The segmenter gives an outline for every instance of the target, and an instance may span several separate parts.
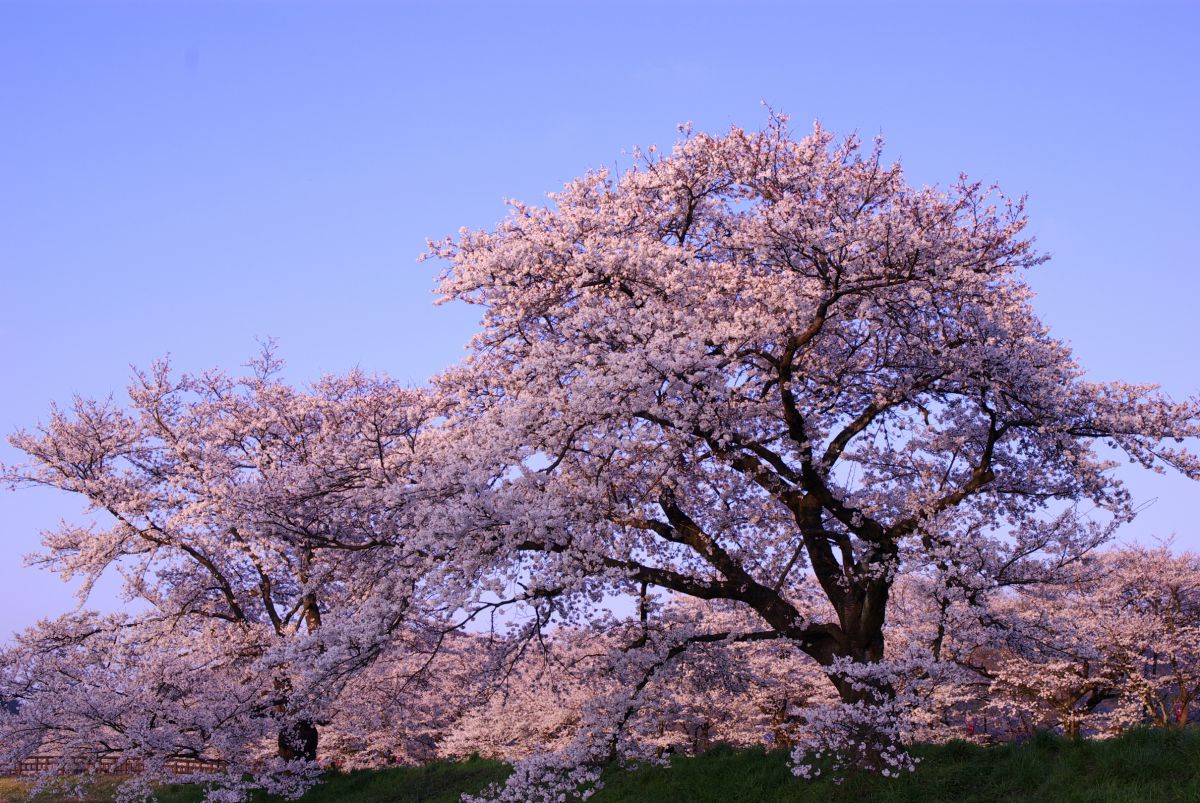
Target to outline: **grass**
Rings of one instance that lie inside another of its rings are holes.
[[[82,799],[87,803],[107,803],[113,799],[116,788],[121,782],[121,778],[105,776],[99,779],[95,785],[88,788],[86,797]],[[26,800],[28,784],[18,779],[6,777],[0,777],[0,800],[5,802]],[[35,799],[40,803],[52,801],[56,803],[69,800],[78,803],[81,799],[76,797],[67,797],[51,795],[44,795]]]
[[[593,803],[1036,803],[1165,803],[1200,800],[1200,729],[1177,732],[1142,730],[1108,741],[1069,741],[1045,735],[1025,744],[984,747],[962,742],[915,748],[922,760],[916,772],[894,780],[872,777],[850,778],[840,785],[827,781],[803,782],[791,777],[785,753],[719,748],[697,757],[677,757],[669,768],[650,767],[631,772],[613,769],[606,774],[606,787],[592,798]],[[454,803],[462,792],[476,792],[506,774],[504,764],[478,759],[460,763],[438,763],[419,768],[403,768],[335,774],[301,800],[308,803]],[[159,803],[198,803],[202,796],[198,789],[176,786],[161,789]],[[0,780],[0,801],[22,799],[11,795],[17,783]],[[109,801],[102,791],[88,801]],[[255,803],[278,803],[263,795]]]
[[[478,792],[494,781],[502,780],[507,774],[507,766],[498,762],[475,758],[464,762],[440,762],[419,767],[356,771],[329,775],[327,781],[312,790],[302,798],[303,803],[431,803],[457,803],[464,792]],[[176,787],[159,795],[159,803],[198,803],[203,796],[183,787]],[[279,803],[280,799],[263,795],[254,797],[254,803]]]
[[[699,757],[675,759],[670,768],[647,768],[637,772],[610,775],[606,789],[592,798],[597,803],[632,803],[636,801],[687,801],[691,803],[918,803],[1120,803],[1144,801],[1200,801],[1200,730],[1182,732],[1138,731],[1114,740],[1073,742],[1046,736],[1025,744],[985,747],[963,742],[913,749],[922,760],[917,771],[897,779],[851,778],[839,785],[828,781],[805,783],[791,778],[784,754],[758,751],[716,750]]]

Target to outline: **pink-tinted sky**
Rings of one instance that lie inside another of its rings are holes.
[[[1200,392],[1200,281],[1196,253],[1200,159],[1197,153],[1200,7],[1193,3],[890,3],[882,5],[733,2],[373,3],[254,2],[68,3],[0,3],[0,430],[35,425],[53,400],[121,392],[130,366],[169,352],[182,369],[235,368],[254,352],[256,337],[277,336],[296,382],[357,365],[418,382],[459,357],[476,317],[470,310],[431,306],[434,265],[413,263],[426,238],[497,221],[505,195],[532,201],[590,166],[621,164],[623,147],[672,140],[680,121],[711,129],[762,124],[761,98],[792,115],[799,128],[816,117],[835,130],[885,135],[915,183],[946,183],[963,171],[1029,196],[1033,228],[1053,261],[1031,277],[1041,313],[1097,379],[1157,381],[1179,398]],[[73,607],[69,586],[20,562],[38,544],[38,531],[78,507],[48,491],[0,492],[0,635]],[[1158,499],[1123,535],[1130,540],[1177,533],[1179,546],[1200,549],[1200,485],[1127,472],[1136,499]],[[112,605],[111,584],[98,591],[97,603]],[[5,444],[0,461],[17,457]]]

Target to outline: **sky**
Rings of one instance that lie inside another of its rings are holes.
[[[504,216],[504,197],[534,202],[589,168],[627,164],[632,146],[673,142],[680,122],[711,131],[764,125],[764,100],[803,130],[815,118],[834,131],[884,137],[913,184],[948,184],[962,172],[1027,197],[1032,231],[1053,260],[1030,274],[1038,312],[1096,379],[1156,382],[1177,399],[1200,393],[1200,279],[1195,246],[1200,160],[1197,150],[1200,4],[1065,2],[842,3],[496,2],[0,2],[0,431],[34,427],[54,401],[122,394],[132,366],[169,354],[179,370],[236,369],[256,353],[256,339],[276,337],[295,383],[358,366],[417,383],[461,358],[479,312],[432,303],[437,264],[415,262],[427,239],[492,225]],[[38,546],[40,530],[81,515],[79,504],[50,490],[0,491],[0,636],[75,607],[71,584],[21,563]],[[1144,513],[1119,536],[1142,543],[1175,534],[1177,548],[1200,549],[1200,484],[1121,469]],[[118,582],[100,585],[92,606],[112,607]],[[20,460],[5,443],[0,462]]]

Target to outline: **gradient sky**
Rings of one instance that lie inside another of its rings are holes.
[[[0,5],[0,430],[34,426],[54,400],[122,392],[131,365],[170,353],[178,369],[236,368],[256,351],[255,338],[277,336],[295,382],[358,365],[417,382],[459,358],[478,315],[469,309],[431,306],[435,264],[414,264],[425,240],[498,221],[504,196],[533,201],[589,167],[623,164],[622,149],[674,140],[678,122],[712,130],[763,124],[762,99],[790,115],[800,131],[815,117],[837,132],[883,133],[914,184],[950,183],[961,171],[1029,196],[1032,229],[1054,260],[1031,275],[1039,310],[1058,337],[1069,340],[1094,378],[1160,382],[1176,398],[1200,392],[1197,257],[1200,4],[1006,3],[555,3],[42,2]],[[38,530],[80,509],[53,491],[0,492],[0,636],[74,606],[69,585],[21,563],[38,546]],[[1177,534],[1177,546],[1200,549],[1200,485],[1126,470],[1136,500],[1157,500],[1121,537],[1132,541]],[[111,607],[116,582],[99,589],[94,604]],[[18,458],[5,443],[0,462]]]

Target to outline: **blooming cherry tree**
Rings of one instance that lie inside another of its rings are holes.
[[[898,576],[910,570],[937,573],[954,593],[977,594],[982,586],[1043,580],[1092,550],[1134,512],[1104,446],[1146,467],[1200,477],[1200,462],[1176,442],[1200,434],[1197,402],[1173,402],[1151,386],[1092,382],[1034,313],[1023,271],[1045,261],[1026,236],[1023,204],[965,179],[944,190],[910,186],[899,167],[853,137],[839,141],[821,127],[798,139],[776,116],[762,132],[690,133],[666,156],[648,150],[621,176],[598,170],[570,183],[543,208],[517,203],[501,225],[432,244],[429,256],[443,260],[442,297],[480,306],[484,319],[467,361],[438,378],[451,426],[467,431],[496,470],[487,545],[506,567],[502,576],[544,592],[548,611],[571,621],[598,598],[668,593],[733,603],[754,614],[754,630],[632,639],[628,653],[653,651],[655,658],[629,659],[625,704],[613,706],[612,727],[621,727],[653,675],[709,638],[786,638],[826,669],[844,707],[842,743],[856,745],[858,764],[896,769],[895,684],[883,666],[889,597]],[[828,603],[829,615],[807,616],[797,601],[811,582]],[[1075,513],[1079,501],[1096,506],[1110,518],[1094,523]],[[582,750],[581,761],[610,755]],[[513,784],[534,782],[521,770]]]
[[[1098,555],[1092,571],[1079,581],[1034,589],[992,603],[992,616],[1006,623],[1004,635],[993,650],[966,659],[991,680],[985,706],[1025,729],[1055,728],[1069,735],[1111,735],[1138,724],[1180,728],[1190,720],[1200,688],[1200,563],[1194,554],[1173,555],[1165,545],[1154,549],[1130,547]]]
[[[436,491],[424,458],[431,408],[424,394],[360,373],[324,379],[303,393],[277,379],[278,364],[268,348],[249,376],[235,379],[218,372],[175,377],[164,362],[134,376],[128,406],[78,399],[69,413],[54,409],[47,426],[11,438],[29,457],[29,464],[3,469],[10,483],[51,486],[82,496],[97,516],[94,525],[67,523],[44,535],[45,550],[32,561],[83,583],[82,597],[105,571],[120,571],[133,612],[120,616],[72,615],[36,626],[0,657],[0,693],[19,710],[0,719],[5,764],[47,751],[59,759],[56,771],[72,770],[99,759],[142,762],[146,768],[138,793],[166,760],[182,757],[218,761],[222,769],[202,775],[221,794],[240,796],[245,772],[266,787],[296,793],[315,768],[319,730],[346,683],[388,649],[442,632],[444,615],[459,606],[440,594],[466,584],[439,580],[453,573],[438,533]]]
[[[1103,631],[1099,647],[1124,678],[1124,695],[1129,704],[1137,706],[1143,720],[1164,727],[1184,727],[1196,714],[1200,691],[1200,556],[1190,552],[1175,556],[1166,545],[1152,549],[1132,547],[1115,553],[1109,558],[1110,570],[1098,587],[1086,596],[1093,608],[1106,612],[1098,620]]]

